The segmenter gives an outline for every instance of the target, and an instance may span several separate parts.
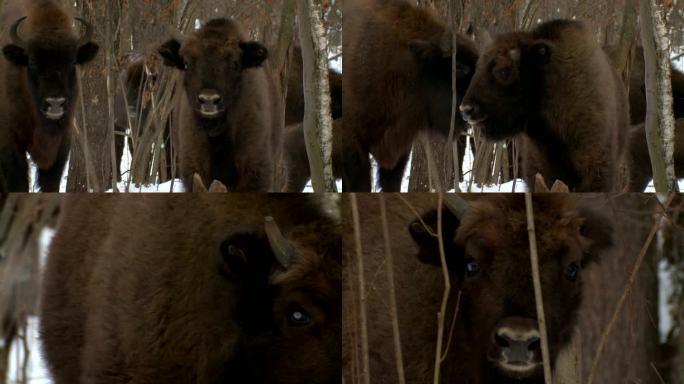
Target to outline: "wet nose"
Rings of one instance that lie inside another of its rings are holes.
[[[495,334],[494,341],[499,348],[501,348],[503,354],[506,355],[508,361],[514,361],[525,362],[530,359],[530,355],[540,350],[540,339],[538,330],[535,328],[520,328],[500,327]]]
[[[221,101],[221,97],[216,90],[203,90],[198,94],[198,99],[201,104],[217,104]]]
[[[471,118],[476,117],[478,110],[476,105],[472,104],[462,104],[459,108],[461,113],[462,119],[465,121],[469,121]]]
[[[45,99],[45,102],[49,105],[54,108],[58,107],[62,107],[66,101],[66,98],[62,97],[49,97]]]

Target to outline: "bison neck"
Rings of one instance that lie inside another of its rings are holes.
[[[235,154],[233,142],[229,135],[225,133],[216,137],[208,137],[208,141],[210,162],[210,178],[209,183],[214,180],[218,180],[230,189],[238,185],[239,179],[237,170],[235,164]]]
[[[572,192],[579,185],[581,181],[579,173],[572,160],[574,155],[571,150],[566,141],[559,133],[554,131],[546,122],[543,117],[536,116],[528,120],[526,131],[528,141],[527,146],[524,151],[525,171],[525,179],[528,184],[529,188],[533,188],[535,173],[540,173],[544,178],[546,182],[549,186],[557,180],[563,181],[569,188]]]

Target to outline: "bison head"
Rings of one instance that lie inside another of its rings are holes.
[[[443,208],[442,232],[448,267],[456,286],[462,293],[457,337],[463,338],[456,344],[468,350],[468,359],[461,356],[451,361],[467,361],[489,382],[506,382],[511,379],[530,380],[525,382],[543,381],[543,369],[529,249],[524,197],[511,195],[488,198],[471,203],[463,213]],[[573,333],[582,296],[582,271],[612,244],[612,223],[601,214],[589,208],[579,208],[565,195],[546,194],[534,196],[534,210],[540,273],[551,362],[555,361],[559,351],[569,343]],[[417,220],[409,225],[410,234],[420,247],[419,258],[426,263],[440,265],[438,240]],[[423,216],[423,220],[436,234],[438,212],[434,211]]]
[[[340,238],[333,228],[322,228],[327,235],[304,233],[289,233],[287,239],[271,217],[266,217],[264,234],[234,234],[221,243],[222,269],[234,281],[242,281],[236,311],[243,338],[237,350],[237,355],[222,377],[228,382],[241,382],[287,384],[326,384],[339,383],[341,368],[341,267]]]
[[[452,88],[452,49],[449,32],[449,38],[444,38],[440,41],[415,40],[409,41],[409,48],[418,68],[420,80],[418,86],[424,100],[427,104],[430,111],[431,124],[434,129],[446,136],[450,132]],[[459,104],[471,81],[475,68],[478,56],[477,48],[467,37],[457,34],[456,67],[457,106]]]
[[[210,20],[201,29],[189,37],[182,43],[174,38],[166,42],[158,50],[167,66],[174,67],[184,72],[184,87],[188,101],[195,113],[196,118],[212,137],[221,135],[226,127],[225,121],[232,107],[240,97],[242,76],[244,71],[260,67],[267,57],[268,53],[267,49],[259,43],[244,41],[235,22],[225,19]]]
[[[129,118],[133,121],[138,121],[139,114],[142,112],[142,122],[146,119],[147,107],[149,104],[152,92],[156,90],[158,85],[159,69],[157,64],[158,56],[154,55],[146,56],[137,52],[130,52],[121,57],[119,63],[121,70],[120,80],[124,89],[126,100],[126,110]]]
[[[543,66],[549,62],[552,51],[550,42],[543,40],[535,40],[527,33],[513,33],[500,36],[491,44],[479,58],[474,76],[460,107],[462,118],[474,127],[478,127],[489,140],[502,140],[513,136],[523,131],[531,106],[535,105],[539,95],[539,72],[544,70]]]
[[[98,51],[98,45],[90,40],[93,32],[92,26],[84,19],[76,18],[85,28],[85,33],[80,39],[74,38],[70,34],[56,33],[50,30],[53,34],[39,33],[24,39],[20,36],[18,29],[28,17],[21,17],[10,27],[10,36],[12,43],[3,47],[3,53],[6,59],[14,65],[27,68],[29,88],[40,115],[45,123],[57,123],[61,125],[70,120],[72,107],[77,94],[76,85],[76,66],[89,62],[94,58]]]

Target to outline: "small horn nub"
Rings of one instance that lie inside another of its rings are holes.
[[[85,31],[78,44],[80,46],[90,41],[92,37],[93,33],[93,28],[91,24],[87,21],[84,19],[80,17],[75,17],[75,20],[79,21],[80,23],[84,25],[85,29]]]
[[[453,215],[457,217],[459,221],[460,221],[469,209],[469,204],[462,197],[457,194],[444,194],[444,204],[449,210]]]
[[[10,31],[10,37],[13,43],[14,44],[20,47],[25,48],[26,45],[24,40],[21,39],[18,34],[18,28],[21,23],[27,18],[27,16],[23,16],[15,21],[13,25],[11,26]]]
[[[267,216],[265,219],[265,232],[272,250],[278,262],[286,269],[290,267],[294,259],[295,251],[292,245],[283,235],[273,217]]]

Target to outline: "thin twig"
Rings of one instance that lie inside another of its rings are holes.
[[[448,352],[450,348],[453,335],[460,307],[462,292],[460,289],[458,292],[456,306],[450,327],[446,348],[445,349],[440,360],[442,363],[446,359]]]
[[[403,194],[396,194],[396,195],[405,205],[418,219],[424,227],[429,235],[436,237],[438,236],[424,221],[420,214],[417,211],[402,195]]]
[[[362,364],[362,369],[361,373],[365,384],[370,384],[369,354],[368,345],[368,335],[366,309],[366,299],[364,275],[363,258],[360,229],[360,224],[357,200],[357,195],[353,192],[350,196],[354,229],[356,255],[357,259],[359,294],[359,299],[360,305],[359,312],[361,332]]]
[[[442,221],[443,193],[438,193],[437,220],[437,229],[440,260],[445,286],[441,306],[438,315],[438,329],[435,358],[434,384],[438,384],[440,377],[441,360],[444,328],[444,319],[451,287],[444,249],[442,229]]]
[[[534,285],[535,298],[541,345],[544,368],[545,383],[549,384],[553,383],[548,346],[546,323],[544,309],[539,267],[534,219],[532,199],[531,193],[527,192],[525,195],[528,235],[529,239],[530,257],[532,266],[532,274]]]
[[[393,257],[391,249],[386,208],[386,203],[384,194],[380,193],[379,198],[384,242],[386,262],[386,268],[388,284],[389,294],[390,313],[393,331],[395,356],[397,368],[398,380],[399,384],[405,384],[405,379],[404,372],[401,340],[398,320],[396,298],[394,282],[394,275],[393,270],[394,266]]]

